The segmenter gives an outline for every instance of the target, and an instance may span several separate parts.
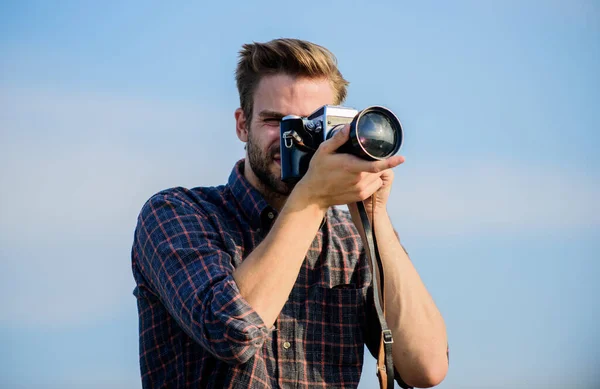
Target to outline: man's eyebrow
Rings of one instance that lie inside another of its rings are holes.
[[[285,115],[279,112],[268,110],[264,110],[260,112],[258,116],[263,119],[267,118],[282,119]]]

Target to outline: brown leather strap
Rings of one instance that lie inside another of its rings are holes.
[[[366,253],[370,260],[371,268],[373,272],[372,279],[374,302],[375,307],[380,325],[382,330],[380,340],[379,351],[377,361],[377,373],[381,389],[394,389],[394,370],[391,346],[393,342],[392,332],[388,327],[385,319],[384,300],[384,278],[383,265],[377,247],[375,235],[365,209],[364,202],[358,202],[357,206],[364,232],[364,244]]]

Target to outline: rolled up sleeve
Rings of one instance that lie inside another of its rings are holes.
[[[138,220],[134,248],[137,252],[141,273],[172,316],[186,333],[220,360],[233,364],[245,363],[261,348],[268,334],[268,330],[260,317],[242,296],[232,276],[234,269],[230,255],[224,250],[221,233],[215,227],[198,204],[187,200],[183,194],[177,193],[160,193],[152,197],[144,206]]]

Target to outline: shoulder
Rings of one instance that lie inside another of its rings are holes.
[[[144,218],[151,215],[158,216],[162,216],[174,213],[193,213],[202,215],[206,215],[210,214],[227,200],[227,191],[224,185],[214,187],[197,187],[192,189],[181,187],[174,187],[162,190],[152,195],[143,205],[140,214],[140,218]]]

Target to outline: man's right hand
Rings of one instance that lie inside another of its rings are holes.
[[[343,130],[338,132],[330,139],[321,144],[311,159],[308,171],[298,183],[294,191],[301,191],[309,203],[314,204],[324,211],[328,208],[335,205],[343,205],[365,200],[377,191],[383,184],[381,176],[385,170],[393,168],[404,162],[404,156],[393,156],[385,160],[377,161],[369,161],[350,154],[336,152],[349,138],[349,131],[350,125],[345,125]]]

